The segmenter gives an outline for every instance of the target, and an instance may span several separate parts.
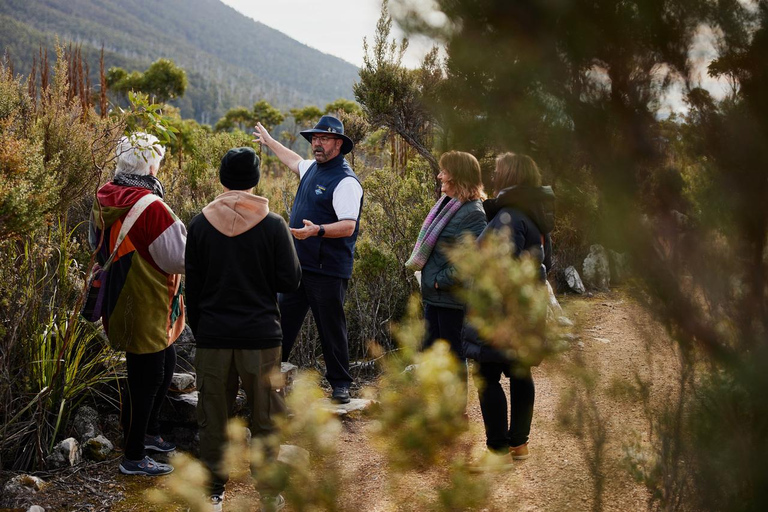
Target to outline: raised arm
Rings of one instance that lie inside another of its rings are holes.
[[[273,151],[281,162],[297,175],[299,175],[299,171],[298,164],[304,159],[293,151],[283,145],[271,136],[263,125],[258,121],[253,134],[255,138],[252,142],[257,142],[266,146]]]

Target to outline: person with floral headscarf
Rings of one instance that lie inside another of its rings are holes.
[[[89,238],[92,248],[97,249],[97,261],[103,265],[116,248],[119,232],[133,206],[141,200],[155,199],[146,206],[119,245],[108,274],[102,323],[112,348],[126,352],[127,392],[123,396],[122,422],[124,433],[124,457],[118,469],[125,474],[154,476],[172,472],[172,466],[158,462],[146,455],[145,449],[167,453],[176,447],[161,437],[158,418],[160,408],[169,388],[176,362],[174,344],[185,326],[184,309],[181,293],[181,279],[185,266],[186,227],[163,201],[164,189],[157,175],[165,150],[156,137],[145,133],[135,133],[120,139],[116,149],[117,161],[114,178],[99,189],[91,212]]]

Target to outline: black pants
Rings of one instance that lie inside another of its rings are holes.
[[[144,445],[144,435],[159,435],[159,412],[171,383],[176,363],[176,348],[172,345],[159,352],[147,354],[138,354],[126,353],[126,358],[128,389],[123,398],[122,423],[124,432],[124,450],[125,458],[129,460],[141,460],[145,456]]]
[[[344,304],[348,283],[347,279],[304,271],[299,289],[295,292],[279,295],[279,303],[283,336],[282,360],[287,361],[307,313],[310,308],[317,326],[326,367],[326,377],[332,387],[349,387],[353,379],[349,372],[349,356],[346,319],[344,309]]]
[[[457,397],[464,405],[466,410],[467,400],[466,387],[467,377],[467,366],[462,343],[462,335],[464,327],[465,311],[461,309],[455,309],[425,304],[424,308],[426,325],[426,333],[423,348],[427,349],[438,339],[443,339],[449,342],[452,352],[459,360],[460,378],[464,384],[462,396]]]
[[[479,376],[482,380],[475,381],[479,390],[480,405],[486,432],[487,446],[491,451],[505,451],[511,446],[516,447],[528,442],[532,419],[535,390],[530,368],[498,363],[479,363]],[[510,414],[508,417],[507,400],[500,381],[502,374],[510,378]]]
[[[424,307],[426,326],[426,335],[424,343],[424,349],[428,348],[438,339],[443,339],[448,341],[454,354],[461,360],[465,360],[462,345],[462,336],[464,325],[465,311],[461,309],[455,309],[425,304]]]

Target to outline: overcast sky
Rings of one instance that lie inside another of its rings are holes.
[[[298,41],[323,52],[339,57],[358,66],[363,65],[363,37],[372,43],[381,7],[381,0],[221,0],[246,16],[278,30]],[[426,51],[424,45],[412,40],[404,64],[409,67],[417,67]],[[393,23],[393,37],[402,38],[402,34]]]
[[[251,18],[280,31],[298,41],[321,51],[341,58],[358,66],[363,66],[363,37],[372,43],[375,33],[376,23],[380,15],[381,0],[221,0],[226,4]],[[727,90],[725,82],[706,76],[705,68],[714,55],[711,45],[711,34],[702,31],[691,57],[699,62],[701,84],[719,99]],[[424,40],[412,39],[404,61],[405,65],[412,68],[418,67],[423,56],[433,43]],[[665,104],[669,111],[686,111],[680,91],[672,90]],[[400,39],[402,35],[395,22],[391,36]]]

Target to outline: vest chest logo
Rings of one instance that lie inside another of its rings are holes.
[[[315,189],[315,194],[317,195],[321,195],[326,191],[326,187],[320,186],[322,185],[317,185]]]

